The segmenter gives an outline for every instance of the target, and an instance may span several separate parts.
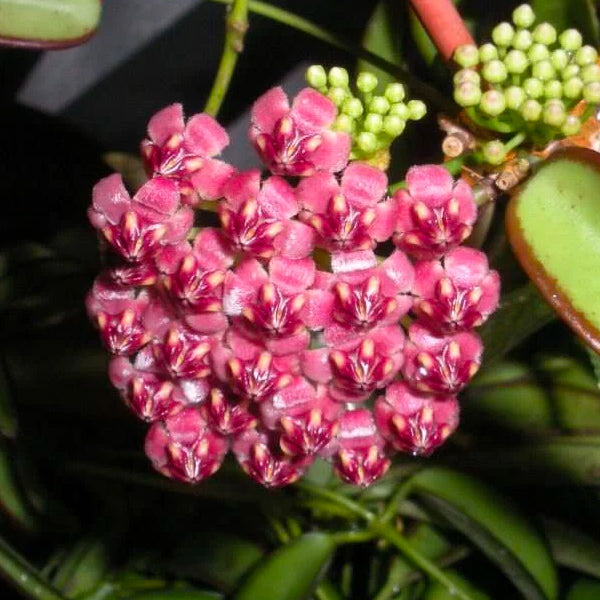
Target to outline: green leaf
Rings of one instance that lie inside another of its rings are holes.
[[[580,579],[571,587],[564,600],[598,600],[600,597],[600,581],[585,579]]]
[[[214,592],[198,590],[188,587],[183,587],[180,589],[158,590],[138,593],[130,596],[131,600],[218,600],[222,598],[222,595]]]
[[[446,571],[446,574],[472,596],[473,600],[491,600],[491,597],[489,596],[455,571]],[[455,600],[455,594],[444,586],[437,582],[432,582],[426,590],[424,595],[421,596],[421,600]]]
[[[498,309],[479,331],[483,340],[485,349],[484,360],[484,367],[488,366],[511,350],[529,336],[556,318],[556,314],[550,306],[540,295],[534,286],[530,283],[520,288],[502,296]]]
[[[303,600],[308,597],[322,575],[335,549],[334,540],[328,535],[319,531],[305,534],[276,550],[268,557],[260,562],[233,596],[231,600],[257,600],[262,597],[270,600]]]
[[[7,376],[5,361],[4,356],[0,354],[0,433],[8,438],[14,439],[17,433],[17,416],[13,404],[12,394]]]
[[[589,535],[574,528],[570,525],[550,518],[544,518],[542,522],[545,534],[549,542],[553,556],[558,564],[594,577],[600,578],[600,543]]]
[[[363,47],[396,65],[401,65],[402,61],[401,54],[401,41],[399,33],[402,16],[399,10],[399,4],[388,0],[379,0],[366,26],[362,43]],[[359,61],[357,67],[359,72],[363,70],[372,71],[377,77],[382,90],[387,83],[395,81],[394,77],[387,72],[377,68],[364,61]]]
[[[101,0],[0,0],[0,43],[35,48],[58,48],[70,46],[81,43],[91,36],[98,26],[101,10]]]
[[[578,28],[587,42],[596,45],[600,44],[600,30],[593,0],[531,0],[530,4],[534,10],[538,22],[544,21],[548,21],[560,31],[572,27]]]
[[[592,150],[572,147],[557,152],[543,164],[511,200],[508,206],[506,223],[509,240],[519,260],[531,279],[560,316],[589,346],[600,352],[600,306],[597,300],[600,295],[600,279],[594,275],[600,270],[600,214],[598,196],[600,184],[600,155]]]
[[[503,497],[481,482],[464,474],[444,468],[429,468],[418,472],[410,481],[426,505],[469,539],[503,570],[527,600],[553,600],[557,598],[558,590],[557,578],[551,556],[542,538],[534,527]]]

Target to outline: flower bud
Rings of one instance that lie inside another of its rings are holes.
[[[522,74],[526,70],[529,65],[529,61],[527,57],[523,51],[514,49],[508,52],[504,59],[504,64],[508,73],[515,74]]]
[[[492,38],[494,42],[497,46],[506,47],[510,45],[513,39],[515,32],[514,27],[510,23],[506,22],[502,22],[495,27],[492,31]]]
[[[358,76],[356,82],[356,86],[361,92],[366,93],[370,93],[377,87],[378,83],[378,79],[373,73],[369,72],[361,72]]]
[[[576,29],[572,28],[563,31],[559,38],[559,42],[562,48],[567,51],[572,52],[577,50],[581,47],[582,43],[582,36],[580,32]]]
[[[522,28],[527,28],[531,26],[535,21],[535,14],[533,10],[529,4],[523,4],[514,9],[512,16],[513,21],[516,26]]]
[[[600,81],[593,81],[595,82],[586,83],[583,90],[583,97],[586,102],[594,104],[600,103]]]
[[[377,150],[377,139],[374,133],[365,131],[359,134],[356,139],[356,143],[361,150],[367,154],[371,154]]]
[[[395,103],[403,101],[405,98],[406,94],[404,86],[400,83],[396,82],[395,83],[391,83],[386,86],[384,94],[387,100],[391,103]]]
[[[453,57],[456,63],[462,67],[465,68],[473,67],[478,64],[479,60],[479,53],[476,46],[471,44],[465,44],[467,45],[462,45],[456,48]]]
[[[544,96],[548,99],[560,99],[563,94],[563,86],[560,81],[554,79],[547,82],[544,87]]]
[[[482,75],[488,82],[493,83],[500,83],[504,81],[507,77],[507,68],[503,62],[497,59],[495,59],[484,64],[482,71]]]
[[[470,82],[479,85],[481,80],[479,73],[473,69],[461,69],[456,72],[453,78],[453,82],[455,86],[457,86],[465,82]]]
[[[557,33],[555,28],[551,24],[544,22],[537,25],[533,31],[533,38],[535,42],[548,46],[552,44],[556,41],[557,37]]]
[[[376,134],[380,133],[383,127],[383,118],[380,114],[374,113],[370,113],[365,117],[363,126],[365,131],[370,132]]]
[[[499,56],[498,49],[495,45],[490,43],[486,43],[479,47],[479,57],[480,61],[484,63],[498,58]]]
[[[532,71],[532,76],[544,82],[548,81],[554,78],[556,74],[554,67],[552,65],[550,60],[547,59],[536,62],[533,66]]]
[[[570,58],[568,53],[564,49],[560,48],[553,51],[550,56],[550,60],[554,68],[558,71],[562,71],[568,65]]]
[[[493,140],[484,144],[482,149],[484,158],[487,163],[494,165],[498,165],[502,163],[506,155],[506,150],[504,144],[499,140]]]
[[[586,84],[600,81],[600,65],[596,64],[591,64],[584,67],[581,71],[581,77],[582,81]]]
[[[340,114],[336,119],[333,127],[335,131],[347,133],[352,134],[354,130],[355,125],[355,121],[350,115],[344,114]]]
[[[410,118],[412,120],[419,120],[425,116],[427,109],[425,103],[419,100],[410,100],[407,105],[409,110]]]
[[[573,115],[568,115],[561,129],[563,135],[568,136],[576,135],[580,131],[581,127],[581,121],[577,116]]]
[[[328,81],[332,87],[338,87],[347,88],[349,83],[349,76],[347,70],[343,68],[339,67],[333,67],[329,70],[328,77]]]
[[[583,89],[584,84],[580,77],[572,77],[563,84],[563,93],[566,98],[571,99],[577,99],[581,96]]]
[[[374,96],[369,104],[369,112],[374,113],[381,115],[387,114],[390,108],[390,102],[383,96]]]
[[[357,98],[347,98],[344,102],[342,106],[342,113],[350,117],[355,118],[359,118],[363,114],[364,108],[362,102]]]
[[[348,90],[341,87],[331,87],[327,93],[328,98],[338,107],[342,106],[343,102],[345,101],[349,94]]]
[[[404,131],[406,124],[405,120],[396,115],[387,115],[383,121],[383,131],[389,135],[393,137],[397,137]]]
[[[512,43],[513,48],[522,51],[526,51],[530,48],[533,43],[533,39],[532,35],[530,31],[526,29],[521,29],[516,32],[514,37]]]
[[[525,92],[529,98],[538,98],[542,96],[544,91],[544,86],[542,82],[538,79],[532,77],[525,80],[523,84],[523,88]]]
[[[319,89],[326,87],[327,83],[327,75],[325,69],[320,65],[312,65],[307,69],[305,77],[308,84],[313,87]]]
[[[535,63],[541,60],[545,60],[549,58],[550,54],[549,49],[545,45],[538,43],[534,43],[528,51],[527,55],[531,63]]]
[[[527,99],[523,104],[520,109],[521,115],[525,121],[532,122],[538,121],[540,119],[542,112],[542,107],[540,103],[536,100],[532,99]]]
[[[561,74],[563,81],[565,81],[573,77],[580,76],[581,69],[578,65],[574,64],[569,64],[563,70]]]
[[[567,115],[564,104],[561,100],[550,100],[544,105],[543,116],[543,120],[546,124],[559,129],[565,121]]]
[[[468,82],[464,82],[455,88],[454,93],[454,101],[461,106],[466,107],[475,106],[481,101],[482,95],[479,85]]]
[[[525,91],[521,87],[515,86],[511,86],[504,91],[507,108],[513,110],[518,110],[527,97]]]
[[[598,54],[597,50],[593,47],[589,45],[586,45],[579,48],[575,54],[575,62],[579,65],[583,67],[589,64],[597,63],[596,62],[598,58]]]
[[[403,120],[408,120],[410,116],[410,111],[407,105],[403,102],[399,102],[394,104],[391,106],[388,114],[400,117]]]

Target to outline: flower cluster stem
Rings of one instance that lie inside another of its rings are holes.
[[[64,600],[64,597],[47,582],[46,582],[36,569],[31,565],[10,546],[4,539],[0,538],[0,576],[6,580],[11,586],[24,596],[33,600]]]
[[[217,73],[207,102],[204,111],[214,117],[218,114],[230,85],[231,81],[239,56],[243,49],[244,38],[248,27],[248,0],[234,0],[228,8],[228,14],[226,18],[226,27],[224,47]]]
[[[248,8],[251,12],[293,28],[366,61],[375,66],[401,79],[411,87],[414,93],[440,109],[452,113],[456,112],[456,106],[433,87],[413,75],[405,69],[364,48],[357,46],[302,17],[286,10],[258,0],[248,0]],[[210,0],[222,4],[232,4],[233,0]]]

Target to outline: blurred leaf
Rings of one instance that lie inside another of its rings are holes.
[[[461,473],[443,468],[428,468],[416,473],[410,481],[426,505],[467,537],[498,565],[528,600],[554,600],[558,595],[557,578],[552,559],[542,538],[533,526],[503,497],[481,482]]]
[[[18,424],[11,391],[7,376],[6,367],[4,356],[0,354],[0,433],[9,439],[14,439],[17,433]]]
[[[590,362],[592,366],[596,380],[596,387],[600,389],[600,356],[590,348],[586,345],[586,350],[588,354]]]
[[[580,579],[570,588],[564,600],[598,600],[600,597],[600,580]]]
[[[600,543],[589,535],[574,528],[570,525],[550,518],[543,518],[542,522],[545,534],[549,542],[553,556],[558,564],[591,576],[600,578]]]
[[[529,336],[557,317],[551,306],[542,298],[533,284],[529,283],[524,286],[505,295],[501,299],[499,308],[481,328],[480,333],[483,340],[485,349],[483,366],[486,367],[501,357]]]
[[[33,531],[37,529],[37,520],[29,503],[27,496],[21,486],[14,457],[5,443],[0,443],[0,509],[20,528],[26,531]]]
[[[460,585],[462,589],[465,589],[474,600],[493,600],[488,595],[455,571],[448,570],[444,573],[453,581],[456,581],[457,585]],[[423,596],[421,596],[421,600],[454,600],[456,596],[451,590],[437,582],[432,582],[427,588]]]
[[[366,26],[362,43],[363,47],[396,65],[401,65],[402,61],[401,52],[401,36],[399,35],[402,16],[397,2],[392,2],[388,0],[379,0]],[[389,83],[397,79],[386,71],[379,69],[364,61],[359,61],[357,67],[358,72],[365,70],[371,71],[377,76],[381,90]]]
[[[53,585],[69,598],[74,598],[81,595],[88,594],[96,588],[106,574],[108,568],[109,556],[106,540],[98,538],[88,538],[79,541],[74,546],[64,557],[52,580]]]
[[[142,159],[138,155],[127,153],[114,151],[105,153],[103,157],[105,162],[113,169],[122,176],[124,182],[132,194],[137,190],[147,181],[148,177],[146,173]]]
[[[335,544],[329,535],[319,532],[310,532],[279,548],[257,565],[240,587],[232,596],[232,600],[257,600],[261,598],[272,600],[303,600],[307,598],[324,572],[335,549]]]
[[[61,48],[80,44],[90,37],[98,26],[101,12],[101,0],[0,0],[0,44],[42,49]]]
[[[138,593],[130,596],[131,600],[220,600],[223,596],[215,592],[197,590],[190,587],[182,587],[181,589],[159,590]]]
[[[600,30],[597,16],[593,0],[531,0],[530,4],[534,10],[537,18],[537,22],[548,21],[560,31],[572,27],[578,28],[587,42],[597,46],[600,42]]]
[[[241,579],[264,555],[264,551],[258,545],[231,532],[222,530],[206,530],[197,532],[190,538],[182,540],[181,544],[174,550],[173,557],[166,566],[167,572],[182,578],[193,578],[207,583],[221,590],[228,592],[235,589]]]

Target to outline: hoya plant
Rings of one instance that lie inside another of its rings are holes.
[[[479,599],[578,600],[600,597],[600,452],[600,317],[596,276],[600,262],[599,29],[595,6],[589,2],[497,3],[484,15],[478,3],[450,0],[371,3],[360,40],[346,39],[293,11],[253,0],[226,1],[221,58],[201,111],[190,110],[176,98],[147,116],[137,155],[120,150],[101,156],[113,172],[97,177],[76,204],[87,225],[74,228],[59,220],[54,234],[6,241],[2,256],[0,407],[0,572],[10,592],[35,600],[206,600]],[[340,63],[306,65],[300,90],[271,85],[245,100],[247,119],[243,136],[231,134],[221,112],[244,65],[244,49],[260,16],[278,23],[277,43],[284,46],[288,28],[341,51]],[[97,26],[100,7],[94,3],[0,1],[0,40],[9,45],[50,48],[84,42]],[[230,147],[241,147],[259,166],[248,168],[227,157]],[[342,23],[352,17],[343,6],[330,6]],[[45,19],[51,3],[58,20]]]

